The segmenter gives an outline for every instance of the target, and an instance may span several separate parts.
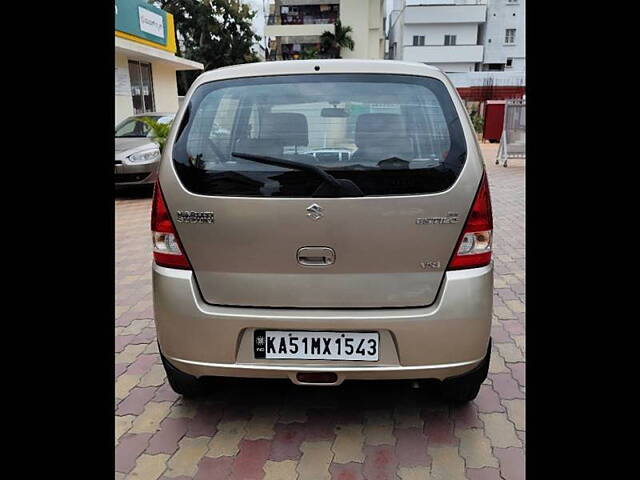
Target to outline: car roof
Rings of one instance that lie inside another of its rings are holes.
[[[223,67],[203,73],[194,81],[194,87],[211,81],[235,78],[280,75],[338,73],[366,73],[420,75],[442,79],[446,78],[440,69],[423,63],[391,60],[339,59],[317,59],[315,60],[297,60],[258,62]]]
[[[170,116],[174,116],[177,114],[174,112],[145,112],[147,113],[143,113],[135,114],[128,118],[135,117],[140,117],[151,116],[156,117],[154,116],[161,117]]]

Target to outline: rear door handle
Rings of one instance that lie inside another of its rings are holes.
[[[335,252],[332,248],[326,247],[303,247],[297,250],[297,260],[299,264],[306,266],[327,266],[335,263]]]

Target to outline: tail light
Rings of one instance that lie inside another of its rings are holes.
[[[158,182],[155,183],[153,197],[151,219],[151,225],[153,245],[153,251],[154,259],[157,265],[165,267],[184,269],[192,269],[185,255],[177,233],[168,212],[160,186]]]
[[[489,264],[491,260],[492,236],[493,223],[489,188],[486,173],[484,173],[469,214],[460,237],[456,246],[455,253],[448,266],[448,270],[453,270],[480,267]]]

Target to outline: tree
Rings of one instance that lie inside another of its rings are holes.
[[[340,48],[347,48],[352,51],[356,45],[350,35],[353,30],[350,26],[343,27],[340,20],[335,22],[335,33],[326,30],[320,37],[321,43],[321,53],[327,55],[331,58],[341,58],[340,53]]]
[[[173,15],[176,32],[177,54],[185,58],[203,63],[205,71],[225,66],[259,61],[258,57],[252,52],[251,47],[261,39],[252,29],[252,20],[257,12],[252,10],[245,4],[235,0],[149,0],[150,3],[156,3],[164,10]],[[179,95],[184,95],[191,84],[200,73],[196,71],[180,71],[178,77],[178,85]]]
[[[161,123],[151,117],[144,116],[137,119],[149,127],[151,134],[152,139],[157,143],[161,152],[162,152],[166,143],[171,126],[172,122],[165,123]]]

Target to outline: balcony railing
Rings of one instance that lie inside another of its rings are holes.
[[[282,15],[284,16],[274,15],[269,15],[267,19],[267,25],[301,25],[324,24],[333,24],[337,21],[338,17],[337,15],[327,17],[323,16],[314,16],[310,15],[298,16]]]

